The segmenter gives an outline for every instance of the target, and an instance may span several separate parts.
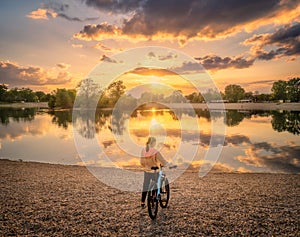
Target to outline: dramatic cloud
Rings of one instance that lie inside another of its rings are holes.
[[[265,34],[255,35],[243,43],[247,45],[252,44],[253,46],[251,50],[257,59],[264,60],[270,60],[274,58],[278,58],[284,56],[296,56],[300,55],[300,23],[298,22],[291,24],[287,25],[279,29],[273,33]],[[271,51],[267,51],[263,48],[270,46],[276,49],[269,50]]]
[[[126,13],[137,10],[137,9],[141,8],[141,7],[145,1],[143,0],[108,0],[110,1],[104,0],[85,0],[85,3],[89,6],[94,7],[100,10],[109,12],[122,13]]]
[[[0,79],[1,83],[7,84],[11,87],[16,86],[21,86],[44,85],[56,85],[68,83],[72,81],[72,78],[69,72],[64,71],[60,71],[60,70],[53,72],[51,70],[47,71],[40,67],[28,66],[21,66],[15,63],[11,62],[6,62],[0,61]],[[67,64],[59,64],[56,66],[60,67]]]
[[[246,59],[242,57],[237,57],[233,58],[227,57],[222,58],[218,56],[214,55],[207,55],[207,56],[195,58],[195,59],[199,61],[199,62],[205,69],[210,70],[217,70],[231,68],[239,68],[237,69],[247,68],[253,65],[254,61],[254,59]]]
[[[231,1],[208,0],[181,0],[177,1],[171,0],[160,1],[152,0],[132,0],[128,1],[122,0],[113,0],[109,1],[99,0],[86,0],[85,3],[101,11],[111,12],[113,14],[124,14],[128,13],[122,24],[118,26],[108,24],[88,25],[73,37],[86,40],[99,40],[116,37],[120,38],[140,40],[149,39],[176,39],[183,43],[188,39],[196,38],[201,39],[224,37],[240,31],[244,29],[249,30],[266,24],[275,23],[280,24],[284,22],[289,22],[295,19],[300,15],[299,10],[299,2],[291,0],[274,0],[264,1],[260,0],[246,1],[248,2],[235,0]]]
[[[182,74],[188,74],[199,73],[203,73],[205,71],[204,69],[199,63],[190,61],[184,61],[181,66],[169,68],[169,70],[175,72],[173,73]]]
[[[250,148],[246,150],[246,156],[239,156],[235,158],[241,162],[242,162],[252,166],[259,167],[266,167],[273,171],[277,172],[298,173],[300,172],[300,146],[293,146],[289,145],[283,146],[277,146],[273,144],[270,144],[266,142],[261,142],[263,143],[258,143],[250,145]]]
[[[109,39],[117,37],[121,38],[122,36],[122,32],[121,28],[112,25],[107,23],[108,22],[106,22],[96,25],[88,25],[84,26],[84,29],[78,33],[74,35],[74,37],[79,39],[86,40],[95,40],[93,39],[102,40]]]
[[[99,19],[99,17],[91,17],[82,19],[78,17],[73,17],[69,16],[69,14],[65,13],[68,11],[69,7],[69,5],[68,4],[64,4],[52,2],[48,4],[45,4],[44,8],[40,8],[34,11],[30,12],[27,16],[29,18],[38,20],[42,19],[47,20],[53,18],[60,17],[65,19],[69,21],[75,21],[79,22],[92,21]]]

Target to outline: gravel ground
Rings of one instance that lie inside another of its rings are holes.
[[[103,184],[94,177],[85,167],[69,166],[0,160],[1,189],[0,196],[0,236],[14,236],[18,235],[37,236],[73,236],[77,235],[104,236],[245,236],[300,236],[300,175],[276,174],[247,174],[225,173],[211,173],[202,179],[198,178],[197,173],[187,172],[171,184],[171,198],[169,207],[163,211],[160,207],[156,221],[152,221],[147,214],[147,209],[140,209],[140,194],[120,191]]]

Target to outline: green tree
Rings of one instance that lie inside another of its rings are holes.
[[[36,95],[31,89],[27,88],[22,88],[18,90],[17,94],[18,100],[20,100],[28,102],[35,102],[39,99],[38,98]]]
[[[287,82],[285,81],[280,80],[275,82],[274,82],[271,89],[272,93],[273,93],[272,96],[274,100],[286,100],[287,98]]]
[[[55,107],[56,102],[56,98],[54,94],[50,95],[48,102],[48,104],[49,108],[54,109]]]
[[[44,102],[49,101],[47,99],[47,95],[42,91],[36,91],[35,94],[37,96],[37,100],[40,102]]]
[[[166,98],[166,101],[170,103],[182,103],[186,102],[186,98],[183,95],[181,90],[175,90],[171,95]]]
[[[1,84],[0,87],[0,101],[4,101],[5,95],[7,92],[8,88],[5,84]]]
[[[268,102],[272,100],[273,96],[271,94],[267,94],[261,93],[263,94],[259,94],[255,96],[255,100],[258,102]]]
[[[57,89],[54,94],[55,98],[55,107],[64,108],[72,108],[73,106],[76,95],[76,90],[72,89],[68,90],[64,88],[65,89]]]
[[[294,79],[290,79],[287,83],[287,99],[291,101],[292,102],[300,102],[300,78],[292,78]]]
[[[109,107],[113,107],[119,99],[125,92],[126,87],[125,86],[123,83],[124,82],[119,80],[114,82],[109,85],[106,91],[106,95],[109,97],[109,101],[108,105]]]
[[[99,95],[101,91],[99,85],[94,82],[91,78],[86,78],[79,83],[77,87],[78,93],[78,95],[76,103],[77,104],[81,107],[88,108],[92,106],[93,107],[97,102]]]
[[[210,88],[206,93],[203,93],[203,97],[207,103],[208,102],[209,102],[213,100],[221,100],[222,98],[220,93],[218,92],[220,91],[215,90]]]
[[[190,101],[190,103],[201,103],[205,100],[204,99],[201,93],[194,92],[186,96],[186,99]]]
[[[245,98],[245,90],[239,85],[232,84],[225,87],[225,98],[231,102],[239,102],[237,101]]]

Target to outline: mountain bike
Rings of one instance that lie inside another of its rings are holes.
[[[166,208],[168,205],[169,200],[170,196],[170,188],[168,180],[166,176],[167,175],[163,173],[162,166],[158,167],[152,167],[151,169],[155,171],[156,173],[158,169],[159,170],[158,175],[156,180],[151,180],[148,191],[147,200],[148,213],[151,219],[155,219],[157,215],[158,209],[158,203],[160,204],[161,208]],[[168,168],[172,169],[170,168],[175,168],[178,166],[173,166]]]

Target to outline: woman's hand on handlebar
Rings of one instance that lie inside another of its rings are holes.
[[[169,169],[177,168],[177,165],[175,165],[171,162],[170,162],[166,165],[170,168]]]

